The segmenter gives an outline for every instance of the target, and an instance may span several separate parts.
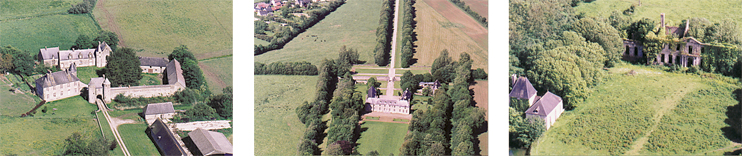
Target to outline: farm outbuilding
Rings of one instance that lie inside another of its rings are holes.
[[[202,155],[208,156],[211,155],[226,155],[233,154],[233,146],[229,141],[224,134],[218,132],[214,132],[210,131],[200,128],[188,133],[188,135],[196,146]]]
[[[512,89],[509,95],[512,98],[516,98],[520,100],[528,100],[529,105],[533,105],[534,101],[535,102],[537,91],[526,77],[518,77],[513,84]]]
[[[165,120],[165,122],[168,122],[170,118],[171,120],[175,114],[174,108],[172,102],[166,102],[164,103],[156,103],[148,104],[144,107],[143,112],[143,113],[148,124],[151,124],[157,119]]]
[[[555,122],[556,119],[560,117],[560,116],[564,111],[562,98],[550,92],[547,92],[534,104],[525,112],[527,118],[540,118],[544,120],[547,131]]]

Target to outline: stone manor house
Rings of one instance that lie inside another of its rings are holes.
[[[40,49],[38,56],[39,62],[43,62],[47,66],[59,66],[60,69],[65,69],[69,67],[73,64],[79,67],[94,66],[98,67],[102,67],[106,66],[107,62],[106,58],[110,55],[112,50],[108,44],[104,42],[99,42],[98,46],[94,49],[81,49],[75,50],[74,48],[71,50],[66,50],[60,51],[59,47],[47,48]]]
[[[685,27],[681,28],[674,26],[665,26],[665,13],[660,13],[661,21],[660,29],[664,29],[667,35],[671,35],[680,39],[681,43],[664,44],[661,52],[657,55],[654,64],[671,65],[676,64],[683,67],[696,66],[700,64],[701,60],[701,54],[707,44],[703,43],[688,35],[689,25],[689,20],[686,20]],[[625,48],[623,55],[623,59],[632,61],[640,58],[647,57],[644,52],[643,45],[629,39],[624,39],[623,43]]]
[[[80,95],[80,91],[85,88],[89,85],[83,84],[77,76],[77,69],[75,64],[73,64],[68,68],[63,71],[53,72],[49,72],[40,78],[35,80],[36,87],[35,88],[35,93],[43,100],[47,101],[52,101],[66,98],[74,96]]]
[[[367,93],[368,96],[366,100],[365,110],[368,111],[389,113],[406,114],[410,113],[410,100],[413,93],[408,90],[405,90],[401,97],[397,96],[393,96],[379,97],[376,91],[376,87],[370,87]]]

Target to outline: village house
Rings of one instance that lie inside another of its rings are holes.
[[[269,4],[262,2],[258,3],[256,3],[254,9],[258,16],[265,16],[272,13],[273,11]]]
[[[160,119],[167,123],[172,119],[175,114],[175,111],[172,102],[166,102],[164,103],[157,103],[147,104],[143,109],[143,113],[145,117],[147,124],[150,125],[157,119]]]
[[[163,156],[164,155],[170,156],[175,155],[181,156],[192,155],[187,149],[184,144],[181,140],[179,136],[175,135],[167,125],[160,119],[156,119],[148,128],[149,135]]]
[[[545,127],[547,130],[554,124],[556,119],[560,117],[560,116],[564,111],[562,98],[550,92],[546,92],[535,104],[533,104],[530,108],[526,110],[525,115],[526,113],[526,118],[532,119],[533,118],[539,118],[543,119],[545,123]]]
[[[660,29],[664,29],[666,34],[677,38],[681,41],[678,43],[672,43],[664,44],[662,49],[658,55],[657,55],[654,63],[664,65],[679,65],[683,67],[696,66],[701,64],[701,53],[703,53],[704,46],[708,45],[697,40],[693,37],[688,35],[689,27],[689,20],[686,20],[685,27],[681,28],[676,26],[667,26],[665,22],[665,14],[661,13]],[[646,57],[643,52],[644,47],[640,44],[632,40],[624,39],[624,45],[625,49],[623,53],[623,59],[632,61],[641,58]]]
[[[212,155],[233,155],[233,147],[232,145],[224,134],[217,132],[209,131],[201,128],[197,128],[197,129],[193,131],[188,133],[188,135],[196,146],[201,155],[207,156]],[[197,155],[199,154],[192,149],[191,148],[191,152]]]
[[[77,75],[77,66],[73,63],[69,68],[63,71],[53,72],[49,72],[40,78],[35,80],[35,93],[43,100],[48,102],[66,98],[82,94],[79,92],[84,88],[88,86],[81,82]]]
[[[142,68],[142,72],[145,73],[162,73],[165,69],[168,63],[168,62],[167,58],[144,57],[138,57],[140,62],[140,68]]]
[[[515,75],[512,76],[513,84],[512,89],[509,95],[511,98],[515,98],[521,100],[528,100],[529,106],[534,104],[534,103],[537,98],[536,94],[538,94],[536,90],[527,78],[522,76],[516,79],[515,80]]]
[[[79,67],[93,66],[100,67],[105,67],[107,63],[106,57],[110,56],[112,50],[108,44],[104,42],[99,42],[98,46],[94,49],[75,49],[60,51],[59,47],[47,48],[40,49],[38,56],[39,62],[43,62],[45,66],[59,66],[60,69],[64,69],[69,67],[70,65],[74,64]]]
[[[410,100],[413,93],[406,89],[401,97],[395,96],[379,97],[376,92],[376,88],[371,86],[367,92],[367,96],[365,110],[368,111],[389,113],[406,114],[410,114]]]

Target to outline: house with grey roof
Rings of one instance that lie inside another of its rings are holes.
[[[80,95],[80,91],[88,85],[81,82],[77,75],[77,68],[75,64],[72,64],[69,68],[63,71],[53,72],[48,72],[43,76],[35,80],[35,93],[43,100],[48,102],[66,98],[74,96]]]
[[[407,90],[403,93],[403,96],[386,96],[382,97],[378,96],[375,87],[371,87],[367,92],[367,97],[365,107],[365,111],[380,112],[389,113],[406,114],[410,114],[410,100],[413,94]]]
[[[169,62],[167,58],[147,57],[140,57],[142,56],[138,57],[140,62],[140,68],[142,68],[142,73],[162,73],[165,69],[168,63]]]
[[[540,118],[544,120],[547,131],[555,122],[556,119],[560,117],[560,116],[564,111],[562,98],[550,92],[547,92],[535,103],[528,109],[527,109],[525,113],[527,118]]]
[[[157,147],[161,155],[165,155],[169,156],[174,155],[180,155],[184,156],[187,155],[191,155],[190,153],[185,147],[179,136],[175,135],[168,126],[160,119],[156,119],[153,124],[148,127],[149,135]]]
[[[188,133],[188,135],[196,146],[201,154],[205,156],[214,155],[229,155],[233,154],[233,147],[232,145],[224,134],[217,132],[209,131],[201,128],[197,128],[197,129],[193,131]],[[190,150],[194,153],[197,153],[192,149]]]
[[[147,122],[148,125],[152,124],[157,118],[164,120],[163,122],[169,122],[169,119],[172,119],[175,114],[175,111],[172,102],[165,102],[163,103],[157,103],[147,104],[143,109],[143,113]]]
[[[529,105],[533,105],[535,101],[537,92],[536,90],[527,78],[522,76],[518,78],[517,78],[513,84],[512,89],[509,95],[511,98],[515,98],[521,100],[528,100]]]
[[[78,49],[64,50],[60,51],[59,47],[47,48],[40,49],[38,56],[39,62],[43,62],[45,66],[59,66],[60,69],[64,69],[69,67],[70,65],[74,64],[78,67],[94,66],[98,67],[102,67],[106,66],[107,62],[106,58],[110,55],[112,51],[110,47],[107,43],[103,42],[99,42],[98,46],[93,49]]]

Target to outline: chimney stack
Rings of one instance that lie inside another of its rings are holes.
[[[661,25],[660,29],[665,29],[665,14],[663,13],[661,13]]]

